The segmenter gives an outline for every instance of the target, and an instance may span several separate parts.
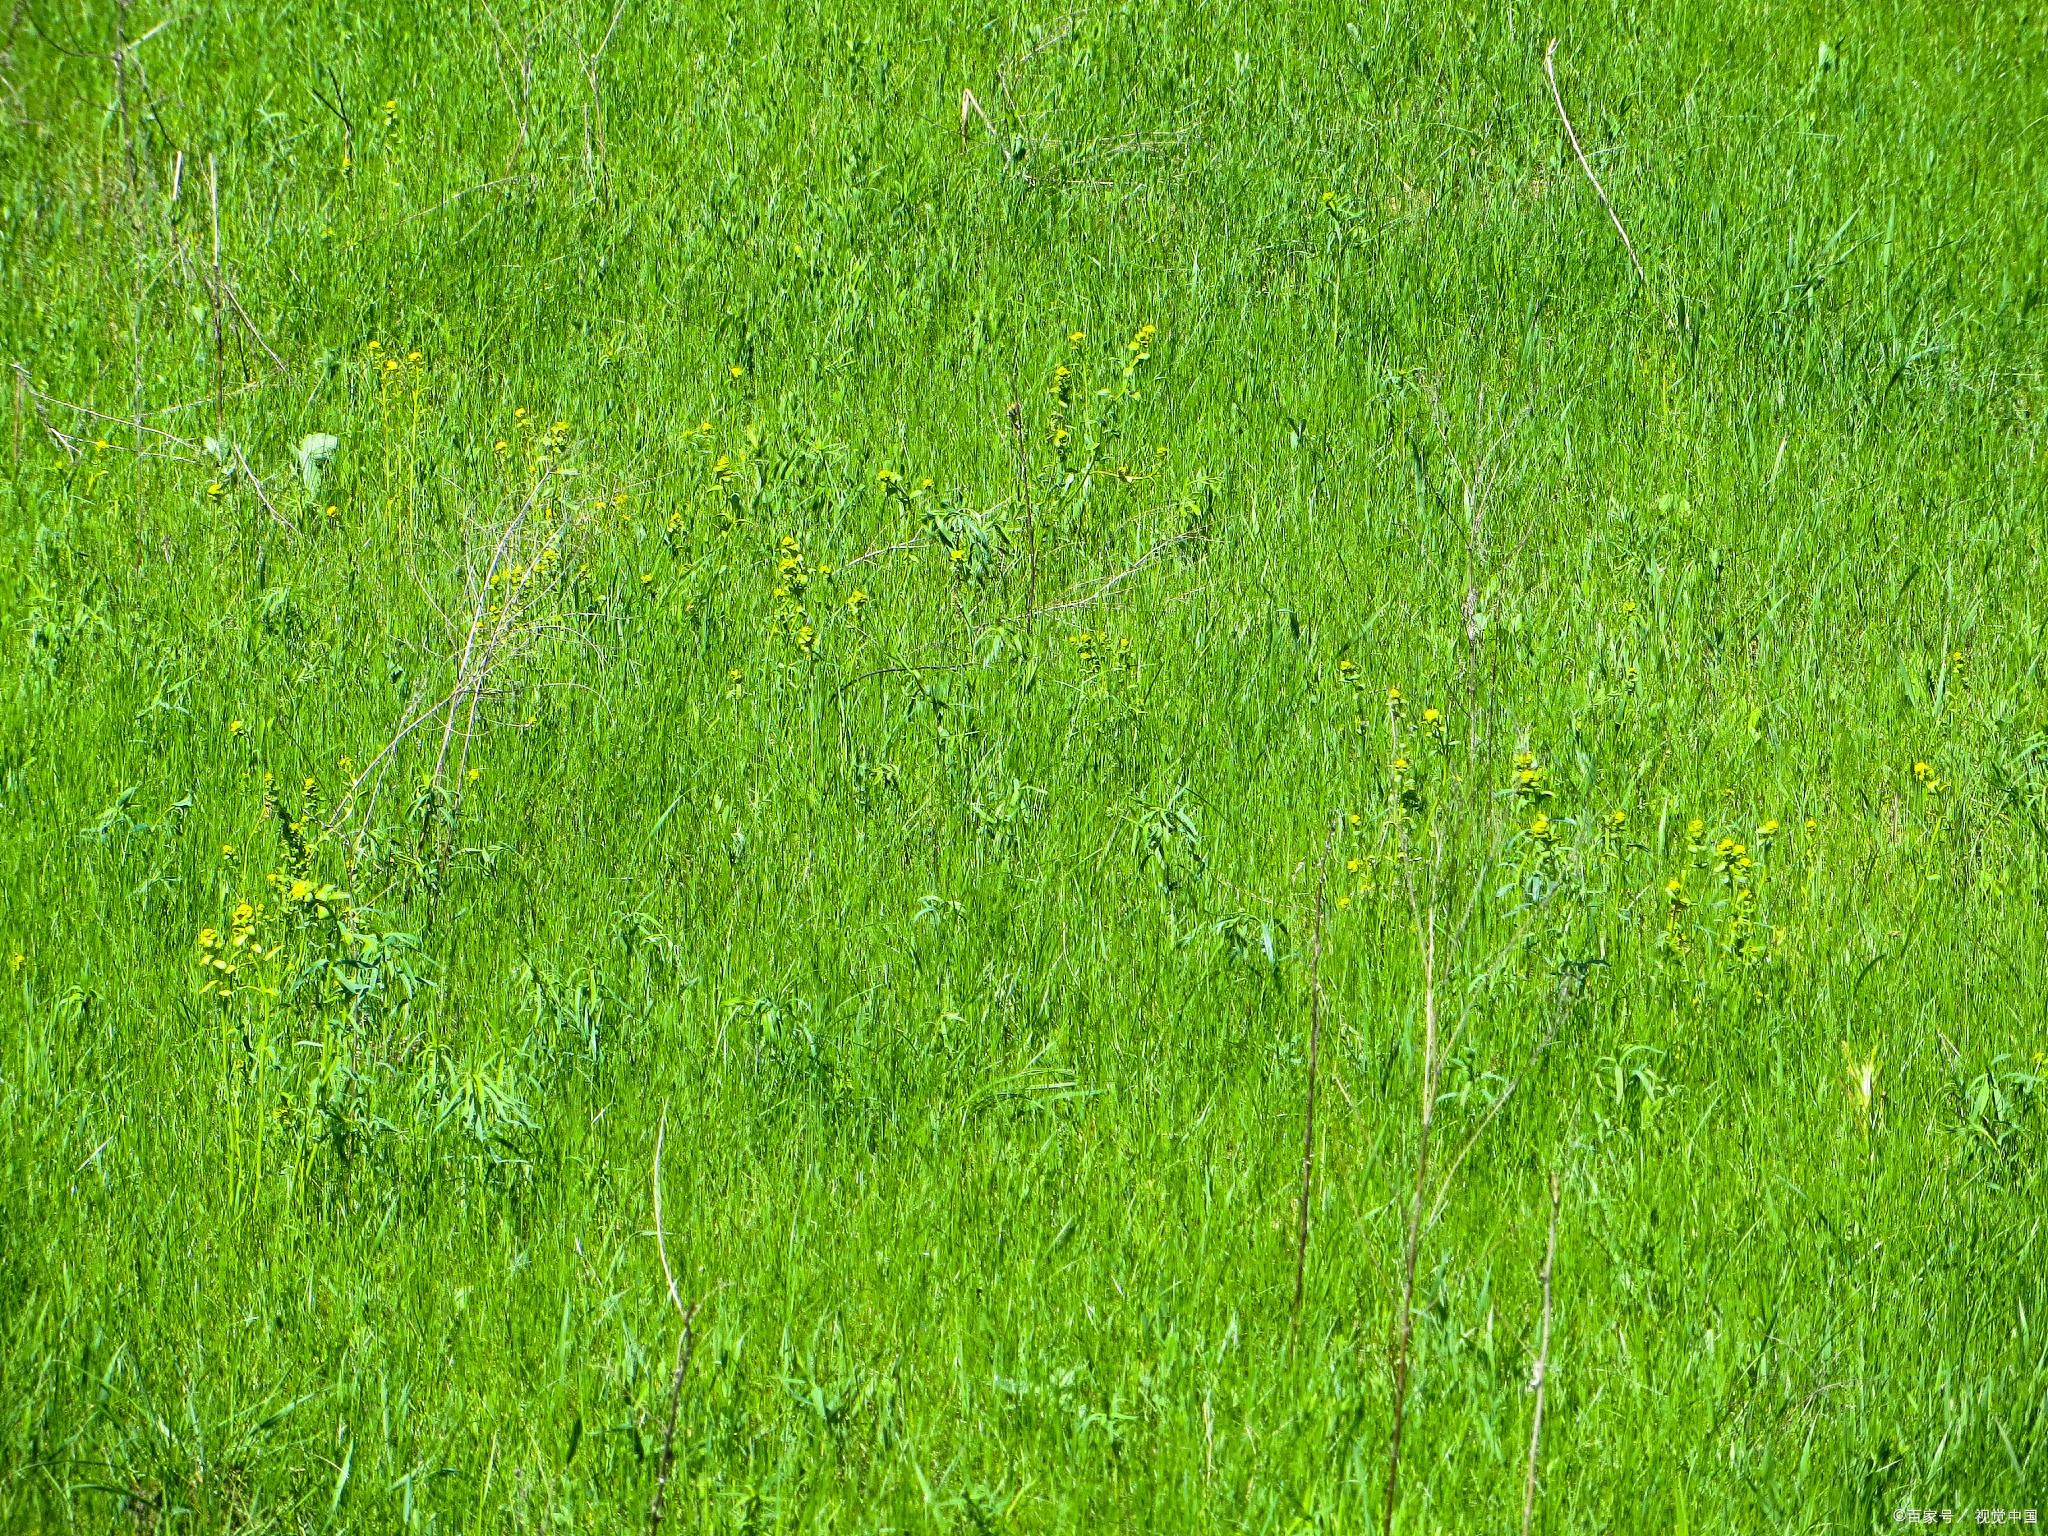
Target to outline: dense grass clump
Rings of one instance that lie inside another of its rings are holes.
[[[1290,5],[459,4],[22,4],[0,54],[0,345],[13,369],[0,585],[0,1529],[631,1530],[697,1531],[1516,1530],[1618,1530],[1861,1530],[2047,1504],[2048,691],[2044,691],[2048,69],[2039,14],[2017,5],[1384,8]]]

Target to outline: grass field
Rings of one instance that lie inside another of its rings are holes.
[[[505,3],[22,0],[0,58],[0,348],[11,367],[0,614],[0,1529],[183,1531],[1862,1531],[2048,1505],[2048,915],[2047,35],[2023,5],[1386,6]]]

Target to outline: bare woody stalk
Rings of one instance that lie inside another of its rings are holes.
[[[1561,1187],[1559,1176],[1554,1170],[1550,1176],[1550,1212],[1546,1252],[1540,1274],[1541,1301],[1541,1320],[1538,1355],[1533,1368],[1531,1384],[1534,1394],[1531,1436],[1525,1481],[1522,1536],[1530,1536],[1534,1513],[1551,1335],[1552,1307],[1552,1287]]]
[[[978,115],[991,138],[999,138],[988,116],[971,89],[962,88],[960,131],[963,147],[969,143],[972,117]]]
[[[128,25],[131,0],[118,0],[115,9],[115,47],[109,58],[112,67],[115,114],[119,122],[124,155],[126,211],[132,223],[133,249],[130,320],[131,387],[130,410],[132,421],[139,424],[143,415],[142,401],[144,376],[142,315],[144,306],[146,233],[141,200],[140,170],[129,104],[129,58]],[[141,541],[145,516],[145,482],[140,461],[143,449],[140,425],[132,430],[131,448],[136,457],[134,482],[137,540]]]
[[[507,527],[492,558],[490,569],[480,587],[470,631],[458,669],[456,690],[449,699],[445,724],[430,783],[437,788],[444,782],[449,751],[456,732],[457,713],[463,713],[461,752],[453,782],[450,818],[458,815],[465,787],[464,770],[475,731],[477,710],[491,675],[517,648],[528,613],[517,589],[523,583],[510,583],[494,619],[488,612],[493,577],[504,569],[508,549],[512,548],[525,514],[523,510]],[[557,552],[567,520],[558,522],[543,545],[543,553]]]
[[[1038,607],[1038,531],[1030,489],[1030,464],[1028,442],[1020,397],[1010,404],[1008,418],[1015,439],[1020,496],[1026,516],[1028,544],[1028,581],[1026,615],[1026,630],[1034,628]]]
[[[604,104],[602,100],[600,70],[603,58],[626,6],[626,0],[618,0],[597,50],[582,56],[579,37],[578,47],[591,97],[591,105],[584,110],[586,172],[601,200],[608,204],[611,196]]]
[[[565,563],[574,520],[566,514],[553,522],[537,544],[527,546],[526,577],[506,584],[493,612],[493,596],[500,573],[507,570],[528,528],[530,515],[552,479],[552,469],[540,477],[497,535],[489,558],[480,572],[472,567],[471,611],[462,647],[454,658],[454,677],[448,690],[425,705],[409,705],[389,739],[346,787],[329,821],[329,830],[339,830],[361,807],[361,828],[353,844],[352,859],[360,853],[362,838],[369,830],[385,778],[403,742],[434,721],[444,726],[427,788],[438,791],[447,780],[449,756],[459,732],[462,738],[449,814],[459,813],[468,748],[475,732],[477,709],[495,674],[524,648],[539,632],[538,609],[559,583],[558,575],[536,580],[530,574],[543,562]]]
[[[682,1323],[655,1488],[649,1508],[649,1536],[657,1536],[665,1515],[666,1493],[674,1465],[674,1438],[682,1387],[694,1353],[694,1321],[702,1302],[684,1307],[666,1249],[661,1196],[661,1161],[665,1137],[666,1107],[665,1103],[658,1129],[651,1179],[657,1247],[668,1293]]]
[[[209,198],[212,239],[212,278],[211,293],[214,388],[214,418],[216,439],[224,439],[224,345],[221,258],[217,165],[216,157],[210,153],[208,159]]]
[[[1401,1293],[1390,1349],[1392,1403],[1382,1528],[1390,1536],[1398,1499],[1399,1474],[1414,1342],[1415,1283],[1421,1239],[1432,1224],[1472,1141],[1454,1158],[1438,1192],[1437,1205],[1425,1220],[1432,1165],[1434,1119],[1444,1059],[1454,1051],[1473,1012],[1469,999],[1444,1039],[1436,981],[1439,969],[1438,900],[1444,886],[1445,839],[1443,822],[1430,819],[1427,864],[1419,890],[1416,866],[1422,860],[1410,842],[1411,808],[1402,804],[1394,815],[1402,882],[1408,900],[1422,970],[1424,1035],[1413,1187],[1406,1218],[1401,1257]],[[1482,855],[1462,911],[1450,909],[1447,954],[1454,958],[1462,953],[1467,931],[1480,906],[1489,859]],[[1460,478],[1466,481],[1474,529],[1479,529],[1477,508],[1484,505],[1484,493],[1472,487],[1486,474],[1483,458],[1480,469],[1469,478],[1460,465]],[[1389,730],[1398,766],[1401,760],[1401,707],[1390,697]]]
[[[508,551],[514,548],[529,507],[522,507],[502,530],[477,593],[473,615],[457,670],[458,689],[450,698],[445,725],[431,780],[438,785],[444,772],[462,696],[468,692],[473,702],[478,686],[463,687],[464,683],[487,672],[487,666],[472,670],[473,664],[487,659],[516,622],[516,606],[508,599],[494,619],[490,612],[490,601],[498,571],[505,565]]]
[[[16,374],[18,393],[27,401],[42,431],[69,459],[80,459],[90,445],[86,438],[58,427],[48,412],[58,409],[89,420],[100,421],[128,428],[136,437],[133,452],[137,458],[168,458],[195,465],[207,465],[218,461],[211,449],[144,422],[143,418],[109,414],[46,394],[35,387],[21,362],[9,364]],[[299,530],[276,506],[240,449],[234,448],[235,462],[260,502],[276,523],[294,533]]]
[[[1647,296],[1651,293],[1646,274],[1629,234],[1619,218],[1605,190],[1591,166],[1563,104],[1555,73],[1554,60],[1557,39],[1552,38],[1546,47],[1542,63],[1556,109],[1581,168],[1592,185],[1620,238],[1641,286]],[[1667,322],[1672,318],[1666,313]]]
[[[1297,1340],[1305,1286],[1305,1260],[1310,1231],[1310,1215],[1314,1168],[1315,1109],[1323,1002],[1320,967],[1325,925],[1328,870],[1341,817],[1334,818],[1326,838],[1318,876],[1311,935],[1309,993],[1310,1023],[1305,1086],[1302,1176],[1298,1210],[1296,1267],[1290,1321],[1290,1352]]]
[[[1414,1293],[1424,1197],[1428,1177],[1430,1141],[1439,1076],[1438,1015],[1435,985],[1436,915],[1433,895],[1426,912],[1416,907],[1415,918],[1424,971],[1425,1045],[1414,1186],[1407,1218],[1402,1259],[1402,1292],[1393,1348],[1393,1388],[1388,1470],[1382,1524],[1383,1532],[1391,1533],[1396,1502],[1413,1334]],[[1410,880],[1411,906],[1417,900]]]
[[[1466,645],[1466,683],[1468,722],[1468,757],[1476,762],[1482,751],[1479,687],[1484,626],[1480,605],[1489,559],[1486,512],[1499,480],[1495,457],[1529,412],[1526,406],[1511,415],[1490,443],[1475,445],[1476,459],[1469,465],[1457,451],[1449,417],[1433,382],[1426,388],[1440,439],[1460,487],[1466,521],[1465,567],[1466,589],[1461,616]],[[1488,713],[1489,746],[1492,719]]]

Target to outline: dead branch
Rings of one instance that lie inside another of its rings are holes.
[[[1309,988],[1310,1026],[1305,1085],[1302,1178],[1298,1210],[1296,1268],[1290,1327],[1290,1348],[1298,1335],[1300,1312],[1304,1296],[1306,1252],[1309,1238],[1314,1165],[1314,1124],[1318,1062],[1324,1003],[1320,972],[1325,924],[1328,875],[1335,842],[1343,821],[1337,816],[1327,832],[1318,875],[1311,940]]]
[[[702,1302],[684,1307],[666,1247],[662,1203],[661,1159],[665,1136],[667,1107],[664,1103],[657,1134],[651,1177],[657,1249],[668,1293],[682,1323],[655,1489],[649,1509],[649,1536],[658,1536],[665,1512],[665,1498],[674,1463],[674,1437],[683,1382],[694,1353],[695,1321]]]
[[[1621,239],[1636,275],[1646,294],[1650,291],[1646,274],[1631,239],[1585,154],[1562,101],[1554,67],[1554,55],[1558,39],[1552,38],[1546,47],[1542,64],[1557,111],[1582,170],[1593,187]]]
[[[1558,1173],[1553,1171],[1550,1176],[1550,1212],[1546,1252],[1540,1274],[1542,1302],[1539,1350],[1532,1374],[1531,1387],[1535,1394],[1530,1445],[1525,1482],[1522,1536],[1528,1536],[1532,1528],[1549,1361],[1552,1313],[1552,1281],[1556,1248],[1561,1185]]]

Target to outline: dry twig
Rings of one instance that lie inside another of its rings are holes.
[[[545,532],[529,542],[533,511],[556,473],[552,465],[542,473],[494,537],[487,562],[470,568],[469,614],[450,686],[423,706],[409,703],[388,741],[356,775],[338,799],[327,826],[336,831],[355,815],[359,800],[364,805],[350,859],[359,856],[364,835],[369,831],[385,777],[402,744],[432,720],[443,727],[432,770],[423,786],[423,794],[438,794],[449,781],[449,759],[460,734],[448,816],[459,814],[469,752],[482,699],[491,691],[494,677],[541,636],[554,631],[541,612],[547,598],[559,588],[568,559],[567,539],[582,525],[568,512],[547,522]],[[516,563],[515,579],[499,580]]]
[[[662,1209],[661,1158],[665,1138],[666,1112],[665,1103],[658,1129],[651,1178],[657,1248],[670,1299],[681,1319],[682,1327],[655,1488],[649,1511],[649,1536],[657,1536],[665,1514],[665,1494],[673,1470],[675,1430],[682,1386],[694,1352],[695,1320],[702,1303],[684,1306],[666,1248]]]
[[[1531,1386],[1535,1394],[1530,1445],[1525,1482],[1522,1536],[1529,1536],[1533,1520],[1551,1337],[1552,1287],[1561,1187],[1559,1176],[1554,1170],[1550,1177],[1550,1214],[1546,1252],[1540,1275],[1542,1302],[1539,1349],[1532,1373]]]
[[[1037,610],[1039,558],[1037,521],[1030,493],[1030,463],[1028,442],[1021,403],[1021,358],[1019,364],[1020,399],[1012,402],[1008,409],[1008,419],[1015,437],[1020,495],[1026,516],[1029,551],[1026,628],[1034,627]]]
[[[1029,620],[1039,615],[1070,611],[1090,606],[1108,596],[1130,579],[1145,570],[1171,549],[1194,538],[1194,534],[1180,533],[1161,539],[1133,564],[1103,580],[1091,590],[1077,598],[1040,607],[1034,606],[1026,611],[981,627],[980,632]]]
[[[29,401],[41,428],[71,458],[81,457],[87,447],[114,447],[106,438],[89,441],[54,424],[45,407],[72,412],[78,416],[129,428],[135,444],[127,449],[135,458],[160,458],[197,465],[220,461],[206,446],[149,424],[140,416],[117,416],[46,394],[33,386],[25,369],[19,362],[13,364],[19,396]],[[270,516],[283,527],[296,534],[297,526],[279,510],[238,445],[229,444],[226,450]],[[145,437],[168,446],[155,452],[140,446]]]
[[[1309,991],[1310,997],[1310,1033],[1306,1067],[1302,1175],[1298,1212],[1296,1268],[1290,1327],[1290,1349],[1298,1335],[1300,1312],[1304,1296],[1306,1251],[1309,1235],[1314,1163],[1314,1122],[1319,1052],[1323,1007],[1320,967],[1325,924],[1329,864],[1342,817],[1334,818],[1327,834],[1319,871],[1311,936]]]
[[[1547,46],[1543,58],[1543,67],[1557,111],[1582,170],[1592,185],[1618,233],[1640,283],[1646,293],[1650,292],[1647,276],[1631,239],[1585,154],[1562,101],[1554,67],[1554,57],[1557,41],[1554,37]]]
[[[1435,981],[1436,941],[1436,913],[1433,895],[1425,916],[1418,908],[1415,917],[1424,970],[1424,1058],[1415,1179],[1404,1239],[1402,1293],[1397,1316],[1393,1358],[1393,1394],[1388,1471],[1383,1512],[1383,1532],[1391,1533],[1396,1502],[1413,1336],[1414,1293],[1424,1193],[1428,1175],[1430,1140],[1438,1082],[1438,1020]],[[1411,906],[1416,900],[1410,881]]]
[[[978,115],[991,138],[999,137],[992,123],[971,89],[963,88],[961,102],[960,131],[963,147],[970,142],[970,129],[972,117]]]

